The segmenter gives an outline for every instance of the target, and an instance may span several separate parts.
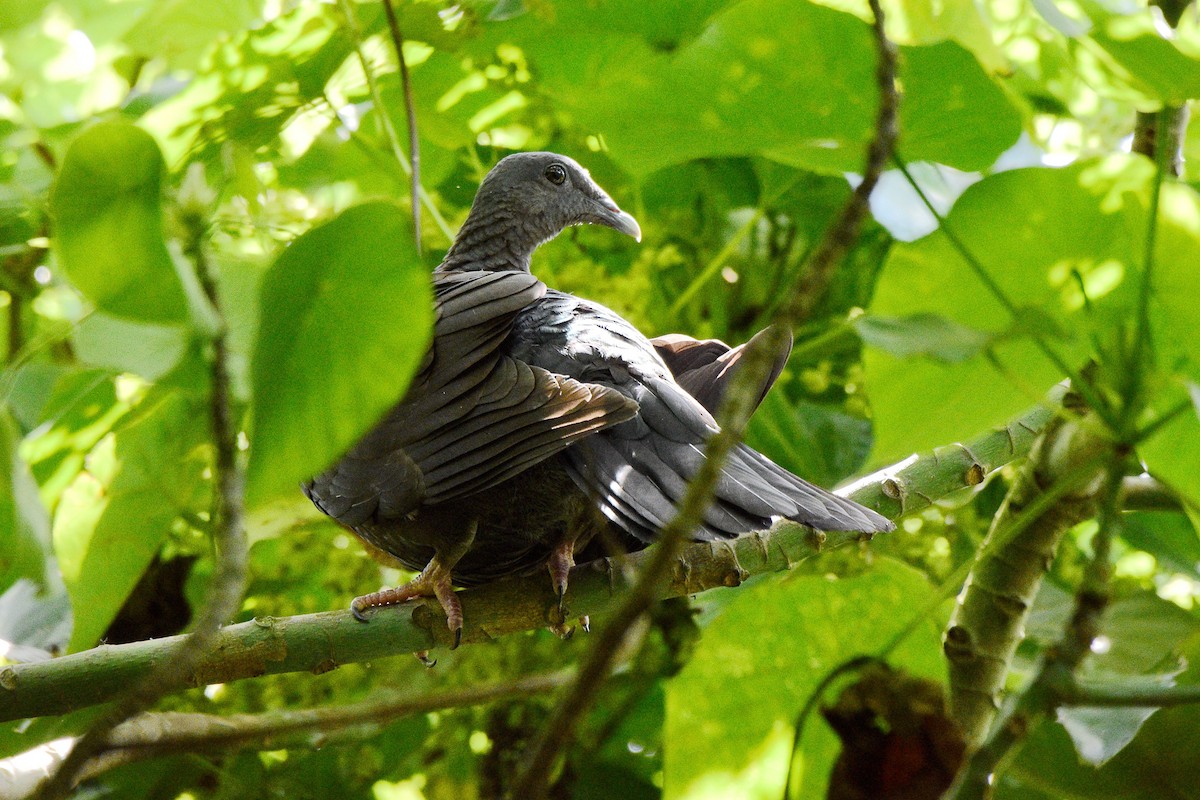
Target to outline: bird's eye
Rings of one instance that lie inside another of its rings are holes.
[[[565,168],[561,164],[553,163],[547,167],[544,173],[545,177],[554,185],[563,185],[567,175]]]

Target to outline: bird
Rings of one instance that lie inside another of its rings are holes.
[[[609,533],[634,550],[652,543],[703,462],[706,441],[719,430],[712,414],[744,350],[716,341],[669,335],[653,341],[604,305],[546,287],[530,270],[534,250],[569,226],[587,224],[606,226],[640,241],[641,227],[573,159],[549,151],[506,155],[483,179],[463,225],[433,276],[435,320],[432,342],[407,392],[379,423],[334,464],[302,486],[316,507],[356,534],[370,549],[420,573],[407,584],[354,598],[350,610],[363,621],[368,609],[402,603],[417,597],[435,597],[444,610],[455,648],[462,638],[463,615],[454,587],[469,587],[546,568],[561,604],[574,561],[599,534]],[[729,454],[694,540],[716,542],[768,527],[774,517],[785,517],[819,529],[882,532],[895,527],[882,515],[810,484],[742,443]],[[776,353],[776,368],[762,389],[763,395],[783,365]]]

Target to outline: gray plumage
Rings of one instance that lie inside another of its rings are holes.
[[[529,273],[530,257],[537,246],[571,224],[600,223],[640,239],[640,230],[573,160],[549,152],[505,157],[486,177],[457,239],[434,275],[436,318],[433,344],[405,398],[340,461],[303,487],[317,507],[354,531],[368,544],[422,574],[408,586],[356,599],[354,611],[429,594],[440,598],[452,630],[461,630],[461,611],[449,585],[471,585],[548,565],[560,595],[566,588],[566,571],[593,536],[606,529],[634,548],[652,542],[702,462],[705,443],[716,429],[712,414],[742,351],[712,340],[702,342],[678,336],[651,341],[607,307],[547,288]],[[884,531],[893,527],[884,517],[805,482],[743,444],[730,455],[696,538],[714,540],[765,527],[775,515],[829,530]],[[761,390],[764,395],[786,360],[786,350]]]

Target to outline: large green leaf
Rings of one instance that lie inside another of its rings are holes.
[[[1200,462],[1200,420],[1195,409],[1189,408],[1161,428],[1148,440],[1138,446],[1138,454],[1145,462],[1150,472],[1190,500],[1193,511],[1200,509],[1200,470],[1197,466]],[[1185,396],[1182,391],[1172,396],[1181,399]]]
[[[604,22],[605,14],[578,13],[592,4],[566,3],[569,13],[552,25],[531,13],[492,28],[473,52],[516,41],[539,72],[539,88],[586,127],[603,133],[613,159],[638,177],[694,158],[765,153],[785,163],[834,174],[861,169],[865,146],[872,134],[878,94],[874,81],[875,55],[868,25],[852,15],[809,3],[786,0],[743,0],[713,14],[695,37],[675,47],[664,47]],[[989,164],[1020,135],[1020,116],[967,50],[951,41],[929,46],[901,48],[905,94],[901,122],[905,155],[974,170]]]
[[[164,240],[161,198],[164,163],[154,139],[137,127],[120,121],[96,124],[77,138],[68,150],[51,197],[51,209],[54,216],[58,259],[75,285],[96,305],[114,315],[152,322],[180,322],[187,317],[187,301]]]
[[[70,649],[75,651],[92,646],[102,635],[183,511],[194,513],[207,510],[208,481],[203,478],[209,464],[206,413],[178,395],[159,393],[143,401],[133,420],[106,437],[88,454],[86,467],[66,489],[56,511],[53,528],[54,547],[75,614]]]
[[[1063,374],[1034,344],[1028,334],[1038,332],[1070,366],[1079,367],[1090,350],[1089,332],[1108,342],[1116,326],[1127,326],[1134,315],[1147,226],[1146,211],[1153,168],[1145,159],[1121,156],[1080,163],[1064,169],[1031,168],[996,174],[967,189],[947,218],[951,228],[1017,310],[1015,315],[1006,310],[974,273],[943,231],[892,248],[870,311],[885,318],[933,315],[995,338],[985,354],[957,362],[931,358],[899,358],[875,348],[867,348],[866,361],[876,423],[876,456],[883,461],[967,437],[1004,421],[1038,399]],[[1170,367],[1186,349],[1196,350],[1195,337],[1187,333],[1200,308],[1200,286],[1193,277],[1200,259],[1200,235],[1191,234],[1183,218],[1193,212],[1190,189],[1165,192],[1156,275],[1155,328],[1160,334],[1163,363]],[[1087,312],[1081,281],[1093,310]]]
[[[1146,96],[1166,104],[1178,105],[1189,99],[1200,97],[1200,59],[1187,55],[1158,29],[1153,12],[1149,8],[1137,13],[1114,14],[1097,2],[1085,2],[1084,6],[1094,25],[1088,34],[1122,69],[1132,86]]]
[[[825,673],[853,656],[876,652],[911,619],[896,609],[910,609],[914,614],[933,599],[931,587],[922,575],[901,564],[881,559],[861,575],[837,580],[818,575],[769,579],[739,589],[736,597],[707,628],[689,664],[668,684],[664,766],[665,798],[777,799],[782,796],[795,717]],[[940,656],[938,620],[929,620],[917,628],[891,656],[892,663],[920,676],[942,678],[945,670]],[[836,738],[817,720],[808,721],[802,758],[804,797],[823,797],[829,768],[837,749]]]
[[[325,468],[381,418],[385,411],[402,397],[428,346],[432,322],[432,303],[429,277],[416,255],[408,221],[396,206],[381,201],[358,206],[299,238],[280,257],[263,279],[259,328],[252,363],[253,435],[248,474],[248,495],[252,504],[270,499]]]

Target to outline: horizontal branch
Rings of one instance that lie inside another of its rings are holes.
[[[1068,706],[1111,707],[1168,707],[1200,703],[1200,684],[1191,684],[1168,686],[1140,681],[1136,677],[1120,681],[1102,682],[1077,678],[1064,671],[1064,675],[1053,680],[1051,686],[1058,704]]]
[[[220,715],[182,712],[147,712],[134,717],[116,726],[108,736],[105,752],[91,760],[80,773],[82,778],[94,776],[114,767],[170,753],[191,753],[248,746],[278,748],[294,745],[311,745],[350,733],[364,739],[375,735],[385,726],[405,717],[429,712],[481,705],[501,700],[521,699],[561,688],[571,677],[571,669],[557,672],[531,675],[496,683],[421,694],[414,693],[376,692],[369,701],[310,709],[273,711],[259,714]],[[31,751],[0,761],[0,798],[24,797],[68,756],[78,739],[64,738],[37,747],[37,757],[30,757]]]
[[[284,672],[326,672],[339,666],[450,645],[450,636],[436,602],[417,602],[373,611],[368,624],[360,623],[346,610],[279,618],[263,617],[221,629],[210,654],[189,674],[188,685],[195,687]],[[0,667],[0,721],[64,713],[109,701],[169,653],[180,636],[118,645],[104,645],[54,660]],[[980,482],[989,471],[1026,454],[1036,434],[1054,411],[1039,405],[1006,425],[963,445],[941,448],[902,466],[881,471],[844,491],[853,499],[890,517],[919,510],[940,496]],[[689,544],[681,553],[672,572],[658,588],[657,597],[688,595],[723,586],[736,586],[750,576],[786,570],[823,549],[863,539],[860,533],[821,532],[784,520],[767,530],[727,542]],[[547,579],[539,574],[460,592],[464,613],[463,643],[479,642],[557,622],[558,602]],[[571,573],[567,601],[572,614],[602,617],[616,606],[643,562],[652,554],[653,548],[617,560],[606,559],[576,567]]]

